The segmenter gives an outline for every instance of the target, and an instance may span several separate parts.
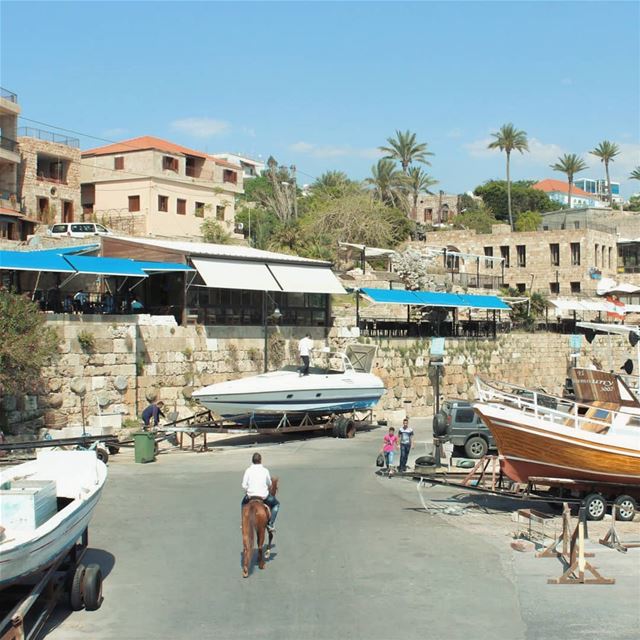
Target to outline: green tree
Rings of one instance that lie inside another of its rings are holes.
[[[509,123],[502,126],[500,131],[490,134],[496,139],[487,146],[491,149],[499,149],[505,152],[506,156],[507,203],[509,223],[512,229],[514,228],[511,204],[510,156],[513,150],[517,150],[522,154],[528,150],[528,144],[526,132],[515,128],[513,124]]]
[[[607,188],[607,197],[611,206],[613,202],[611,190],[611,184],[609,170],[609,163],[614,161],[615,156],[619,155],[620,151],[618,145],[607,140],[604,140],[594,149],[589,153],[601,159],[599,160],[604,163]]]
[[[467,229],[476,231],[478,233],[491,233],[493,225],[499,222],[488,209],[483,206],[480,206],[473,209],[469,209],[455,216],[453,220],[453,227],[457,229]]]
[[[640,195],[633,195],[635,196],[631,196],[629,200],[629,204],[626,206],[626,210],[634,212],[640,212]]]
[[[534,211],[543,212],[559,209],[558,204],[551,200],[547,194],[543,191],[532,187],[533,181],[519,181],[511,183],[511,197],[512,213],[514,217],[525,211]],[[474,195],[481,197],[483,202],[499,220],[506,220],[508,207],[508,193],[506,180],[490,180],[474,189]]]
[[[634,168],[629,177],[631,179],[640,180],[640,166],[638,166]]]
[[[213,218],[208,218],[201,224],[200,229],[203,236],[204,242],[216,244],[231,244],[231,235]]]
[[[531,231],[536,231],[540,226],[542,222],[542,216],[537,211],[527,211],[517,214],[515,221],[515,230],[520,232]]]
[[[572,190],[575,174],[585,170],[587,167],[586,163],[576,154],[564,154],[555,164],[550,165],[553,170],[565,173],[567,176],[567,180],[569,185],[568,198],[568,207],[571,208],[571,204]]]
[[[23,296],[14,294],[2,288],[0,292],[0,364],[0,396],[7,394],[29,393],[37,388],[41,369],[56,353],[60,338],[53,329],[47,326],[45,318],[36,305]]]
[[[277,216],[272,211],[260,206],[241,205],[235,216],[236,222],[242,223],[245,237],[248,238],[250,245],[256,248],[267,249],[269,239],[277,227],[279,223]]]
[[[407,177],[408,178],[407,183],[412,199],[412,210],[415,216],[417,208],[418,195],[423,192],[430,193],[429,189],[439,182],[419,167],[410,167]]]
[[[393,161],[387,158],[381,158],[371,169],[372,176],[365,179],[364,183],[372,187],[374,195],[378,200],[392,207],[399,205],[407,188],[407,178],[402,172],[398,171]]]
[[[416,134],[409,131],[404,132],[396,130],[396,137],[387,139],[388,146],[382,146],[378,149],[386,154],[384,159],[396,160],[400,162],[402,168],[402,172],[407,175],[409,166],[416,161],[430,166],[426,156],[434,156],[432,152],[428,151],[428,147],[427,143],[418,143],[416,140]]]

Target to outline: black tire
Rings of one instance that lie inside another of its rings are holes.
[[[84,603],[83,598],[83,586],[86,570],[86,566],[82,564],[78,564],[75,569],[71,583],[69,594],[69,602],[70,608],[74,611],[78,611],[82,609]]]
[[[351,439],[355,437],[357,431],[357,427],[355,421],[351,419],[345,420],[344,431],[344,438]]]
[[[432,429],[433,431],[433,435],[437,437],[443,437],[447,435],[447,421],[446,417],[443,413],[439,412],[434,416]]]
[[[595,521],[599,521],[603,519],[606,513],[606,499],[601,494],[593,492],[595,493],[588,494],[583,500],[582,505],[585,508],[587,520]]]
[[[337,429],[337,433],[339,438],[347,438],[346,432],[347,424],[348,420],[344,417],[340,417],[336,419],[334,429]]]
[[[482,436],[471,436],[465,443],[464,448],[465,454],[468,458],[475,459],[479,459],[485,456],[488,451],[488,443]]]
[[[626,494],[622,494],[615,499],[614,503],[618,508],[614,509],[616,519],[620,521],[629,522],[633,520],[638,508],[636,500],[632,497]]]
[[[109,452],[111,455],[115,455],[119,453],[120,449],[120,447],[115,445],[108,445],[107,447]]]
[[[102,605],[102,573],[99,564],[89,564],[86,568],[82,590],[84,602],[86,610],[91,611],[96,610]]]
[[[338,419],[334,419],[332,422],[332,433],[333,437],[338,438],[340,437],[339,426]]]
[[[428,455],[424,456],[421,456],[414,460],[414,466],[433,466],[436,462],[434,456]]]
[[[97,447],[96,450],[96,455],[98,459],[99,460],[105,464],[107,464],[109,459],[109,451],[105,448],[101,447]]]

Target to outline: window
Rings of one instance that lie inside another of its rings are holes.
[[[519,293],[525,293],[526,291],[526,283],[516,283],[516,287]]]
[[[475,413],[473,409],[458,409],[456,412],[456,422],[463,423],[472,423],[474,420]]]
[[[201,202],[195,202],[194,213],[195,216],[198,217],[203,218],[204,216],[205,207],[205,203]]]
[[[549,245],[550,249],[550,260],[552,266],[560,266],[560,252],[558,243],[552,243]]]
[[[505,268],[509,268],[510,266],[510,247],[508,246],[501,246],[500,248],[501,258],[503,259],[503,263]]]
[[[180,215],[186,215],[186,201],[187,200],[178,198],[177,201],[177,206],[176,213]]]
[[[606,248],[607,247],[603,246],[601,248],[601,257],[602,255],[601,262],[601,266],[604,267],[605,267],[606,252]]]
[[[596,243],[595,245],[594,258],[594,266],[596,267],[598,266],[599,248],[599,244]],[[604,266],[604,265],[605,264],[601,265]]]
[[[612,266],[612,249],[613,248],[609,247],[608,252],[608,268],[611,268]]]
[[[40,197],[42,198],[38,198],[38,212],[41,219],[47,216],[49,212],[49,202],[48,198],[44,198]]]
[[[72,201],[62,201],[62,222],[73,222],[74,218],[74,214],[73,203]]]
[[[114,170],[124,170],[124,157],[115,157],[114,160]]]
[[[484,247],[484,252],[485,256],[489,257],[493,257],[493,247]],[[489,269],[493,269],[493,260],[485,260],[485,268]]]
[[[526,267],[526,245],[516,245],[517,259],[517,267]]]
[[[219,221],[224,221],[225,219],[225,207],[222,205],[217,205],[216,208],[216,219]]]
[[[551,282],[550,281],[549,286],[550,293],[555,294],[559,294],[560,292],[559,282]]]
[[[579,282],[570,282],[570,289],[571,293],[580,293],[581,289],[581,283]]]
[[[140,195],[128,196],[128,208],[129,212],[140,212]]]
[[[581,262],[580,253],[580,243],[579,242],[570,244],[571,256],[571,266],[579,266]]]
[[[237,176],[236,172],[228,169],[224,169],[226,170],[223,170],[223,182],[229,182],[227,183],[237,184]]]
[[[163,160],[162,162],[163,166],[163,170],[168,170],[177,173],[179,168],[179,163],[178,159],[170,156],[163,156]]]
[[[164,196],[160,195],[158,197],[158,211],[163,212],[168,212],[169,199],[168,196]]]
[[[425,208],[424,211],[424,220],[425,222],[430,221],[432,220],[433,214],[433,209],[431,208]]]
[[[574,221],[574,228],[576,229],[580,229],[580,221]]]

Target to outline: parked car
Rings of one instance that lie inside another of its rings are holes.
[[[462,448],[467,458],[478,459],[484,456],[491,449],[496,450],[496,445],[491,433],[479,416],[474,410],[471,403],[465,400],[450,400],[443,402],[438,413],[433,418],[433,431],[436,436],[445,435],[454,446]]]
[[[82,237],[86,237],[94,235],[110,235],[113,233],[101,224],[90,222],[82,222],[80,223],[60,223],[52,225],[49,231],[49,235],[54,236]]]

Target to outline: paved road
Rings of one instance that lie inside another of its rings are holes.
[[[595,622],[600,638],[637,638],[630,628],[637,613],[631,608],[611,627],[606,618],[640,597],[640,587],[630,578],[623,593],[616,587],[548,587],[545,570],[514,557],[505,539],[485,541],[439,517],[421,513],[413,482],[377,477],[372,466],[382,431],[373,431],[348,441],[325,438],[260,447],[266,465],[281,478],[281,501],[276,551],[264,572],[256,568],[248,580],[241,577],[239,515],[240,479],[254,449],[240,448],[205,454],[174,454],[161,457],[156,464],[136,465],[127,460],[113,461],[107,486],[89,535],[94,556],[109,573],[104,582],[104,604],[98,612],[79,612],[58,619],[48,638],[63,640],[125,640],[198,638],[300,640],[427,638],[449,640],[505,637],[510,639],[557,638],[590,637],[580,606],[583,591],[591,588],[600,600]],[[619,635],[607,635],[612,627]]]

